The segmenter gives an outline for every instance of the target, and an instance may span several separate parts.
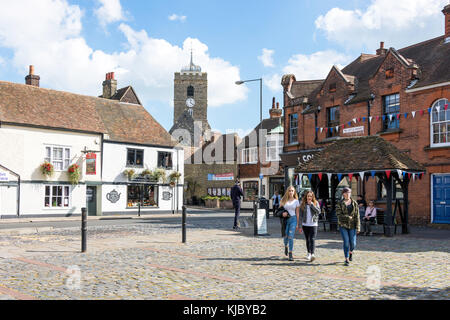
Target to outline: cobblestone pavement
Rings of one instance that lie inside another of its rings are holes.
[[[308,299],[433,299],[450,300],[449,251],[450,239],[417,238],[413,235],[398,235],[392,238],[381,236],[367,237],[359,236],[353,262],[347,267],[343,265],[342,241],[338,233],[319,231],[316,252],[317,259],[311,263],[306,261],[306,248],[303,235],[297,234],[294,245],[294,262],[286,259],[279,231],[279,222],[270,218],[270,236],[254,237],[252,225],[237,232],[230,230],[229,223],[203,228],[188,223],[187,243],[181,243],[181,227],[173,224],[154,223],[88,228],[88,249],[87,253],[80,253],[80,229],[62,229],[49,232],[12,235],[0,235],[0,299],[101,299],[257,299],[297,300]]]

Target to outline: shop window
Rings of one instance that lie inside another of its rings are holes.
[[[132,149],[128,148],[127,151],[127,166],[130,166],[143,167],[143,158],[144,150],[138,149]]]
[[[448,99],[440,99],[434,103],[432,107],[431,128],[431,146],[445,146],[450,145],[450,110],[448,107]],[[447,110],[444,109],[447,107]]]
[[[67,169],[70,163],[70,156],[71,152],[70,148],[66,147],[52,146],[46,146],[45,149],[45,156],[44,160],[47,161],[53,165],[54,169],[58,171],[62,171]]]
[[[173,165],[172,164],[172,153],[170,152],[158,152],[158,167],[161,168],[168,169],[172,169]]]
[[[158,186],[150,185],[131,185],[127,187],[127,208],[137,208],[140,202],[141,207],[158,207]]]
[[[44,207],[47,208],[66,208],[70,207],[70,186],[53,185],[51,186],[45,186]]]
[[[258,194],[258,181],[247,181],[243,182],[243,191],[244,195],[243,200],[246,201],[252,201],[257,200]]]
[[[397,115],[400,111],[399,93],[396,94],[388,95],[383,97],[383,114],[385,117],[383,124],[383,130],[386,131],[399,128],[399,119],[397,119]]]
[[[283,152],[283,135],[275,134],[274,135],[270,135],[266,136],[266,161],[278,161],[281,159],[280,158],[279,154]]]

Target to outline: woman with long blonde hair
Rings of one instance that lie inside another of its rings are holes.
[[[282,199],[280,204],[284,207],[285,211],[282,213],[283,217],[287,218],[286,229],[286,236],[284,237],[285,255],[289,255],[289,261],[293,261],[293,256],[292,256],[294,237],[298,219],[299,215],[299,210],[300,204],[298,200],[298,196],[294,187],[289,185],[285,194]]]
[[[318,223],[320,211],[319,203],[316,199],[313,191],[309,190],[310,191],[305,192],[299,210],[300,214],[300,218],[297,223],[297,228],[301,232],[303,228],[305,237],[307,250],[308,251],[307,258],[306,256],[307,261],[311,261],[315,260],[315,239],[317,235]]]

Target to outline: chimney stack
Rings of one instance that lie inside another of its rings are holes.
[[[380,48],[376,50],[376,54],[379,55],[385,55],[387,51],[388,50],[384,48],[384,42],[380,42]]]
[[[450,4],[448,5],[446,5],[442,11],[444,15],[445,19],[445,34],[444,38],[445,43],[449,43],[450,41]]]
[[[104,82],[103,80],[102,86],[103,84],[103,93],[102,97],[108,99],[110,99],[116,93],[117,89],[117,80],[114,79],[114,72],[110,72],[106,74],[106,78]]]
[[[276,118],[280,118],[282,114],[282,111],[283,110],[279,109],[279,102],[276,103],[276,108],[275,105],[275,97],[273,97],[272,103],[272,107],[269,111],[270,117],[270,119]]]
[[[25,83],[28,85],[30,85],[38,87],[40,86],[39,82],[40,80],[40,76],[36,75],[34,75],[34,67],[35,66],[31,65],[29,67],[29,76],[28,74],[25,78]]]

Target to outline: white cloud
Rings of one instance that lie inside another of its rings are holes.
[[[279,74],[271,74],[273,75],[265,76],[263,78],[263,82],[271,91],[276,92],[281,90],[282,89],[281,84],[281,80],[282,76]]]
[[[120,0],[97,0],[101,6],[97,9],[94,12],[98,19],[101,26],[104,27],[108,24],[115,22],[121,21],[125,19],[121,4],[120,5]]]
[[[167,18],[171,21],[178,21],[176,20],[183,22],[185,22],[187,17],[183,15],[172,14]]]
[[[258,56],[258,60],[260,60],[266,68],[267,67],[274,67],[273,58],[274,50],[271,50],[264,48],[263,47],[262,52],[263,52],[261,56]]]
[[[316,52],[310,55],[297,54],[292,56],[288,61],[288,64],[283,69],[284,74],[294,74],[297,81],[302,80],[324,79],[328,74],[333,65],[337,66],[341,69],[348,63],[351,61],[351,57],[345,55],[332,50],[322,51]]]
[[[365,11],[357,10],[345,10],[338,8],[334,8],[330,10],[324,15],[319,16],[315,22],[317,28],[325,32],[327,39],[334,41],[346,47],[360,47],[363,45],[374,53],[375,49],[379,47],[380,41],[385,41],[387,47],[394,47],[399,48],[444,34],[443,25],[444,17],[441,11],[444,6],[448,4],[448,0],[372,0],[371,3]]]
[[[65,0],[34,0],[8,1],[0,0],[0,6],[8,10],[0,10],[0,47],[12,50],[12,58],[7,62],[25,76],[28,72],[28,65],[33,64],[35,68],[35,73],[41,76],[41,86],[54,89],[95,96],[102,94],[101,84],[107,72],[114,71],[120,88],[131,84],[146,107],[152,101],[159,101],[170,106],[166,101],[173,101],[173,75],[190,62],[191,43],[194,54],[194,62],[208,73],[208,104],[213,107],[244,100],[247,96],[248,89],[244,86],[237,86],[233,83],[240,78],[239,68],[218,57],[211,57],[208,52],[208,46],[197,39],[186,38],[182,47],[172,44],[165,40],[153,38],[144,30],[137,31],[124,23],[120,24],[119,29],[127,38],[127,48],[111,53],[96,49],[89,45],[81,35],[82,25],[82,11],[78,5],[71,5]],[[40,21],[31,27],[23,21],[36,21]]]

